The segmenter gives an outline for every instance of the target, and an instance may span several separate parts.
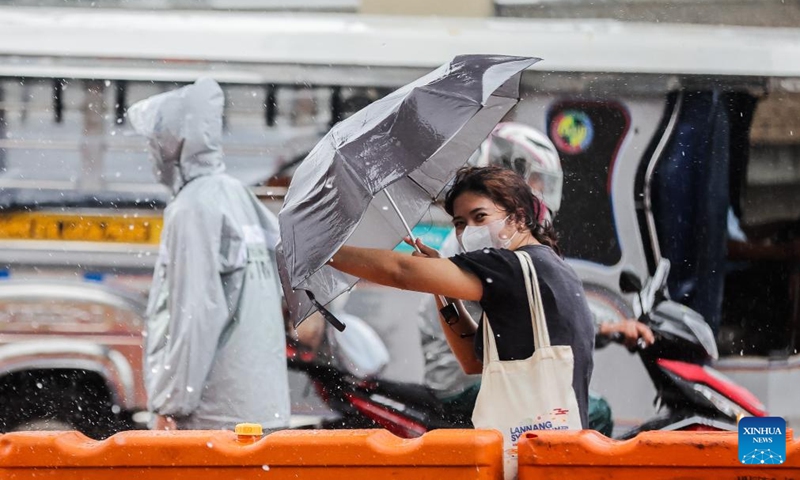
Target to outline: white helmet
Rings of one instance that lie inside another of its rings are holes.
[[[520,123],[505,122],[498,124],[473,157],[470,163],[478,167],[493,165],[505,167],[513,170],[527,181],[535,194],[539,197],[554,217],[560,207],[563,183],[563,173],[560,160],[556,148],[546,135],[538,130]]]

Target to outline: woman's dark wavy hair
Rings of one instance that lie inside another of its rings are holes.
[[[456,198],[466,192],[470,192],[487,197],[526,226],[534,238],[542,244],[551,247],[557,254],[562,255],[558,246],[557,235],[550,222],[541,225],[538,221],[542,209],[546,208],[538,198],[532,193],[529,185],[517,174],[511,170],[496,166],[486,167],[463,167],[457,173],[452,186],[445,196],[445,210],[453,217],[453,205]]]

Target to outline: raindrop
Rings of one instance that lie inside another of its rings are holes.
[[[167,364],[168,365],[164,365],[164,370],[170,370],[171,368],[171,366]]]
[[[483,251],[483,253],[487,254],[491,252],[490,251],[489,248],[484,248]]]
[[[36,386],[38,389],[42,389],[43,388],[43,384],[41,382],[37,382],[36,385]]]
[[[490,284],[493,283],[493,279],[487,277],[486,279],[486,283]]]
[[[382,210],[385,211],[389,210],[389,207],[388,206],[384,206],[383,205]]]
[[[333,188],[333,179],[328,179],[325,184],[325,188],[329,189]]]
[[[275,415],[274,413],[275,418],[280,418],[280,414],[276,412]]]
[[[189,386],[187,386],[186,389],[187,392],[192,393],[194,391],[193,387]]]
[[[209,448],[213,448],[213,443],[209,441],[209,442],[206,443],[207,447]]]
[[[267,465],[263,465],[262,468],[265,471],[269,471],[270,469],[271,468]]]
[[[120,406],[115,404],[111,407],[112,413],[116,414],[120,413],[121,409],[121,407]]]
[[[106,87],[109,87],[111,85],[111,81],[109,80],[105,80],[104,83]]]

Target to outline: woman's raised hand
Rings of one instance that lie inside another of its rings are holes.
[[[414,256],[428,258],[439,258],[441,257],[440,253],[436,250],[424,244],[421,239],[417,238],[416,241],[412,240],[409,236],[404,237],[404,242],[409,245],[415,247],[415,251],[411,254]]]

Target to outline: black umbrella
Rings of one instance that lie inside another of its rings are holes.
[[[390,249],[395,247],[428,210],[454,175],[498,123],[519,100],[519,85],[521,72],[540,60],[535,58],[483,55],[459,56],[429,74],[373,103],[333,127],[308,155],[295,172],[279,216],[282,246],[278,253],[283,288],[295,326],[317,309],[353,286],[358,280],[325,265],[342,245]]]

